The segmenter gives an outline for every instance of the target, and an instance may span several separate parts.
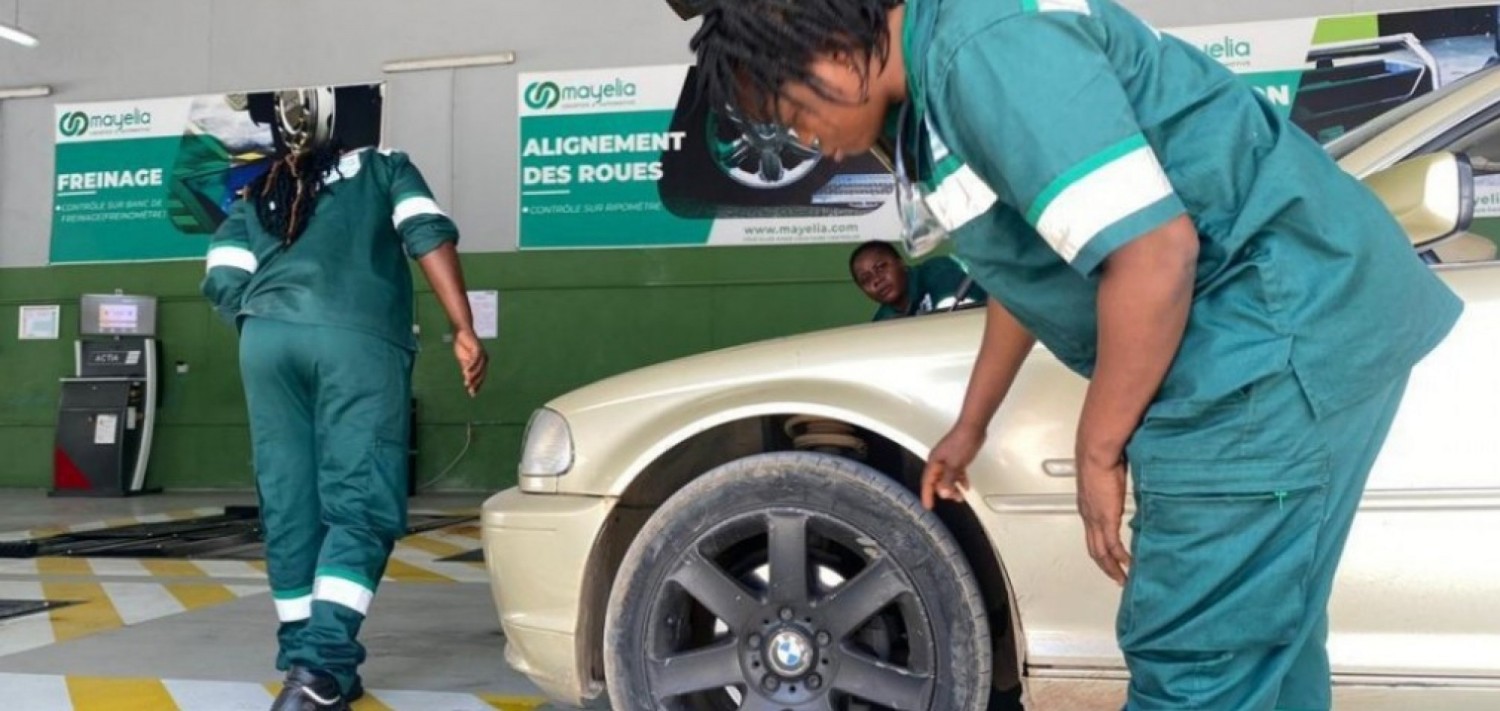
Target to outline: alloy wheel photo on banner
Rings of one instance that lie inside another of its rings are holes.
[[[203,259],[211,237],[241,190],[268,169],[280,120],[274,99],[280,90],[82,104],[61,104],[55,108],[56,164],[53,182],[54,198],[50,259],[51,264]],[[377,84],[306,88],[302,93],[326,105],[318,107],[321,119],[338,125],[338,135],[378,144],[382,122],[383,85]]]
[[[696,93],[696,72],[689,64],[520,75],[519,81],[521,201],[520,242],[522,249],[787,244],[891,240],[897,237],[893,178],[888,167],[868,154],[837,162],[824,156],[784,127],[753,122],[727,111],[710,111]]]

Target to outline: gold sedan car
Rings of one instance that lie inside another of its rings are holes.
[[[959,711],[984,708],[992,690],[1023,689],[1026,708],[1053,711],[1119,710],[1128,676],[1113,633],[1119,590],[1087,557],[1075,504],[1073,437],[1086,383],[1038,347],[996,418],[964,504],[923,511],[913,494],[927,452],[954,421],[982,331],[982,311],[959,312],[810,334],[701,355],[611,378],[558,398],[532,417],[516,487],[491,497],[483,511],[484,547],[511,663],[564,706],[608,698],[616,709],[877,709]],[[1337,581],[1330,642],[1338,709],[1463,711],[1500,708],[1500,469],[1492,446],[1500,420],[1500,269],[1494,263],[1500,228],[1500,100],[1499,70],[1487,70],[1413,102],[1330,144],[1329,150],[1380,194],[1427,259],[1469,306],[1451,337],[1417,368],[1397,423],[1369,484]]]

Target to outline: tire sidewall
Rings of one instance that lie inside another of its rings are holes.
[[[936,682],[930,709],[960,711],[984,709],[989,691],[991,649],[986,611],[973,574],[951,535],[936,517],[922,509],[914,495],[896,482],[862,464],[830,455],[803,453],[775,453],[749,457],[723,465],[694,481],[673,496],[652,516],[628,549],[612,589],[605,624],[605,664],[608,687],[616,709],[656,710],[645,676],[648,652],[645,635],[656,600],[685,547],[725,520],[748,514],[791,509],[830,518],[859,532],[869,543],[865,555],[887,556],[905,575],[924,604],[932,635]]]

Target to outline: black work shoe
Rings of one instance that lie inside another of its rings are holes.
[[[271,711],[350,711],[349,703],[340,692],[339,685],[332,677],[303,667],[293,666],[288,673],[282,690],[271,707]]]

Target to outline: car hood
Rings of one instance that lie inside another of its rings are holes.
[[[548,407],[568,416],[703,389],[720,390],[758,381],[807,377],[844,379],[902,379],[902,374],[931,366],[932,360],[947,355],[972,360],[984,327],[984,309],[970,310],[830,329],[721,349],[656,364],[597,381],[553,400]]]

